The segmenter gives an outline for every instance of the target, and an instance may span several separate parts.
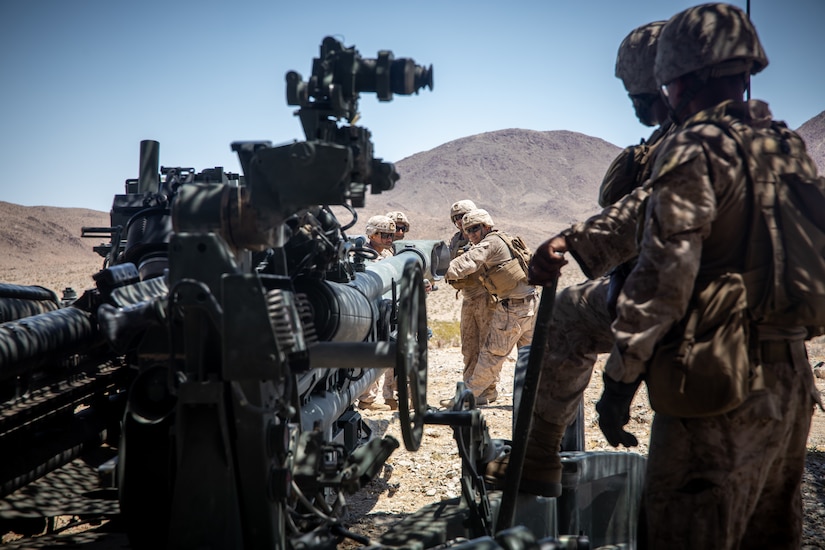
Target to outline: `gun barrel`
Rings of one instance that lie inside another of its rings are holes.
[[[406,265],[411,262],[417,262],[427,269],[435,243],[421,251],[414,247],[407,250],[417,253],[402,253],[381,261],[369,263],[363,272],[358,272],[351,283],[320,282],[298,289],[306,294],[313,305],[315,328],[322,341],[309,348],[311,370],[303,378],[300,391],[307,391],[317,383],[319,370],[344,369],[361,370],[360,377],[340,391],[313,393],[301,409],[301,421],[303,428],[308,430],[317,425],[326,431],[380,375],[384,369],[394,369],[397,359],[396,343],[388,341],[375,341],[380,323],[389,323],[389,318],[383,320],[380,304],[382,297],[388,298],[395,284],[400,283]],[[372,333],[373,341],[366,341]]]
[[[301,409],[301,423],[304,430],[311,430],[316,425],[325,430],[332,425],[357,398],[364,393],[373,382],[378,379],[384,369],[394,369],[396,357],[396,345],[392,342],[376,342],[327,343],[321,342],[310,347],[310,363],[313,367],[313,372],[317,369],[337,368],[342,369],[363,369],[363,375],[341,391],[313,395]]]
[[[408,261],[417,261],[422,267],[422,272],[427,276],[437,276],[444,273],[439,268],[441,262],[440,255],[442,247],[447,246],[441,241],[411,241],[403,246],[396,245],[395,256],[381,261],[368,263],[365,272],[357,274],[355,280],[350,284],[360,290],[367,296],[375,298],[383,296],[389,297],[393,283],[400,282],[404,267]]]
[[[397,256],[409,253],[416,254],[421,258],[424,278],[433,279],[443,277],[447,270],[451,259],[448,245],[444,242],[439,240],[408,240],[404,239],[393,243],[395,254]]]
[[[55,292],[40,286],[29,286],[6,284],[0,284],[0,322],[7,322],[55,310],[60,307],[60,302]]]
[[[296,289],[306,295],[315,313],[313,320],[316,331],[320,340],[330,342],[361,342],[367,339],[374,330],[379,314],[375,303],[382,298],[391,299],[393,283],[399,283],[406,263],[410,261],[416,261],[422,264],[423,269],[426,273],[434,265],[433,258],[438,259],[441,241],[418,241],[403,248],[399,248],[396,256],[377,262],[372,262],[367,265],[365,271],[356,273],[354,280],[348,283],[310,280],[296,282]]]
[[[87,351],[103,341],[91,314],[76,308],[68,307],[24,318],[20,320],[7,322],[0,325],[0,380],[4,380],[16,375],[29,366],[53,359],[58,360],[71,354]]]
[[[41,286],[33,285],[19,285],[0,283],[0,298],[14,298],[31,300],[59,302],[58,297],[55,292]]]
[[[139,179],[138,188],[140,193],[155,193],[159,191],[159,142],[152,140],[141,140],[140,145]]]
[[[314,327],[319,339],[323,341],[336,342],[360,342],[366,340],[370,334],[374,325],[374,317],[375,313],[368,295],[356,287],[343,283],[338,283],[326,281],[305,280],[296,282],[296,290],[305,295],[312,306]]]

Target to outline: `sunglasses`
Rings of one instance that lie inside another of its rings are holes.
[[[482,227],[481,225],[476,225],[469,227],[465,227],[464,230],[467,233],[474,233],[480,231]]]
[[[404,225],[400,226],[396,226],[396,232],[401,232],[405,233],[408,232],[409,228],[408,226],[402,226]]]
[[[459,221],[463,218],[463,215],[456,215],[452,217],[452,221],[455,223]]]
[[[390,233],[380,232],[379,234],[380,238],[385,239],[393,239],[394,237],[394,233]]]

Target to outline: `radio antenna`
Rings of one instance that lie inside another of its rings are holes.
[[[751,97],[751,79],[749,74],[747,82],[746,97],[747,101],[750,101]],[[751,4],[750,0],[746,0],[746,13],[750,21],[751,17],[750,14],[750,4]]]

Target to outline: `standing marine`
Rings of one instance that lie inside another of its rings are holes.
[[[528,283],[526,273],[511,247],[509,235],[494,228],[492,217],[485,209],[475,209],[465,214],[462,220],[463,230],[472,244],[468,250],[451,261],[444,278],[449,282],[461,280],[470,277],[478,277],[493,300],[488,332],[481,346],[475,368],[465,378],[465,386],[475,396],[476,404],[483,405],[494,402],[498,396],[497,386],[504,361],[514,346],[521,347],[531,343],[536,302],[535,287]]]
[[[451,283],[456,290],[461,293],[462,301],[460,312],[460,336],[463,361],[462,379],[466,383],[474,371],[482,344],[488,332],[493,311],[490,306],[488,294],[482,285],[479,274],[469,276]],[[468,249],[471,243],[463,231],[463,216],[477,207],[473,201],[465,199],[452,204],[450,210],[450,217],[457,230],[450,240],[449,247],[451,260]],[[449,399],[442,400],[447,403]]]
[[[377,215],[368,219],[365,232],[368,240],[364,247],[375,252],[376,257],[373,261],[378,261],[392,257],[394,253],[393,242],[396,230],[396,223],[387,216]],[[395,386],[393,374],[388,368],[376,381],[372,383],[358,399],[358,408],[362,410],[387,411],[398,408],[394,390]],[[377,402],[378,393],[383,379],[383,388],[382,392],[384,403]]]

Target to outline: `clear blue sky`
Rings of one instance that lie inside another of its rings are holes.
[[[394,162],[460,137],[507,128],[578,131],[624,147],[650,133],[637,122],[620,81],[613,76],[617,45],[631,29],[698,3],[679,0],[578,0],[494,1],[420,0],[399,2],[172,0],[0,0],[0,169],[3,173],[0,200],[19,204],[91,208],[108,212],[114,194],[123,192],[123,181],[137,176],[140,139],[159,140],[161,165],[241,170],[229,143],[238,140],[270,140],[277,143],[304,138],[300,124],[285,100],[285,72],[295,70],[307,78],[323,37],[332,34],[370,59],[383,49],[434,67],[435,89],[416,96],[397,96],[391,103],[379,103],[374,95],[362,95],[360,124],[372,130],[376,156]],[[770,59],[770,66],[753,80],[753,97],[768,101],[776,117],[796,128],[825,109],[825,0],[751,0],[751,15]]]

